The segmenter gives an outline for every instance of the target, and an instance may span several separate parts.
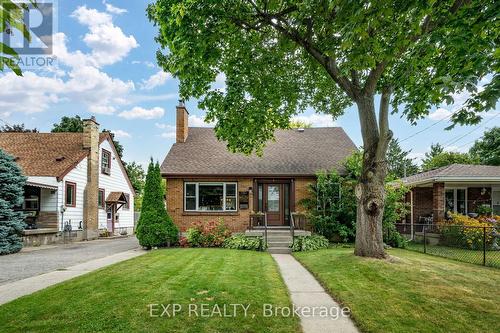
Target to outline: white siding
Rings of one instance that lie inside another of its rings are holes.
[[[40,211],[49,212],[59,211],[58,210],[59,206],[58,205],[57,199],[58,191],[45,188],[41,188],[40,203]]]
[[[78,229],[81,220],[83,222],[83,210],[84,192],[87,182],[87,158],[85,158],[72,170],[69,172],[59,184],[58,195],[59,206],[60,208],[63,204],[66,209],[64,213],[63,222],[71,222],[72,228],[74,230]],[[71,207],[65,206],[65,182],[71,182],[76,183],[76,207]]]
[[[128,227],[134,227],[134,194],[128,184],[126,173],[121,168],[119,164],[118,157],[114,154],[109,142],[106,140],[100,145],[99,154],[99,188],[105,190],[105,200],[110,192],[123,192],[130,195],[130,208],[127,210],[122,207],[118,212],[118,218],[115,223],[115,228]],[[110,152],[111,152],[111,171],[110,175],[101,173],[100,167],[100,163],[102,156],[102,148]],[[105,228],[107,225],[106,213],[104,209],[99,209],[99,228]]]

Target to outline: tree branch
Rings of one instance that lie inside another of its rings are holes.
[[[372,95],[375,91],[377,83],[381,76],[387,64],[386,60],[385,62],[380,62],[376,64],[375,68],[371,69],[371,70],[367,78],[364,86],[363,91],[365,94]]]
[[[262,20],[282,34],[304,48],[306,51],[322,65],[330,76],[344,91],[347,95],[353,99],[357,98],[358,92],[348,78],[347,78],[341,74],[336,62],[335,59],[326,55],[309,41],[300,35],[298,31],[290,26],[287,22],[283,20],[284,13],[290,13],[292,9],[288,8],[276,14],[270,14],[261,10],[253,0],[247,0],[255,10],[258,16]],[[286,27],[279,23],[283,23],[288,27]]]
[[[377,161],[381,161],[385,159],[385,156],[388,144],[392,137],[392,133],[389,129],[389,108],[391,95],[393,91],[393,87],[384,87],[382,92],[379,109],[379,139],[376,156]]]

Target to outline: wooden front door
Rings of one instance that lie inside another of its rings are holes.
[[[264,184],[264,209],[267,214],[268,224],[270,226],[278,226],[284,224],[283,213],[283,188],[282,184]]]

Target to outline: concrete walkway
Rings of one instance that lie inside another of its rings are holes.
[[[285,283],[291,295],[292,302],[295,307],[301,308],[299,312],[301,323],[304,333],[344,333],[359,332],[352,320],[347,316],[342,316],[342,307],[329,296],[309,271],[307,271],[291,254],[273,254],[272,256],[278,265]]]
[[[148,252],[141,249],[135,249],[107,256],[106,257],[92,260],[63,269],[54,271],[40,275],[31,277],[6,284],[0,286],[0,305],[11,301],[15,299],[35,292],[53,285],[107,266],[116,263],[139,256]]]

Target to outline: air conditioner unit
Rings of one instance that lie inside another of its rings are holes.
[[[102,172],[106,174],[110,174],[110,167],[102,167]]]

